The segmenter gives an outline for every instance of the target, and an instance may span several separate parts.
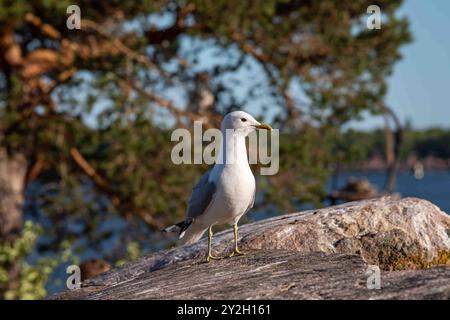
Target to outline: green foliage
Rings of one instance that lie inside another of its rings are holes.
[[[385,134],[384,130],[380,129],[369,131],[357,131],[351,129],[335,135],[333,143],[338,162],[345,164],[357,164],[368,160],[373,156],[377,154],[385,157]],[[443,159],[450,159],[450,130],[438,128],[433,128],[421,130],[417,130],[407,127],[404,131],[400,158],[403,162],[408,156],[415,155],[419,158],[423,159],[428,156],[432,156]]]
[[[329,136],[321,130],[311,127],[306,126],[299,132],[283,134],[280,137],[280,169],[277,175],[261,178],[268,180],[267,184],[260,187],[264,191],[265,197],[265,204],[276,204],[280,208],[280,212],[287,212],[295,210],[295,205],[299,203],[311,203],[319,207],[326,195],[323,187],[329,175],[329,166],[332,162],[332,155],[330,151],[331,136]],[[321,144],[321,148],[316,147]]]
[[[413,153],[422,158],[429,156],[433,156],[445,159],[450,159],[450,130],[438,128],[432,128],[424,130],[406,130],[405,135],[405,147],[402,154],[403,156]]]
[[[337,162],[348,164],[357,164],[364,161],[377,154],[385,156],[385,135],[384,130],[378,129],[371,131],[359,131],[351,129],[344,132],[337,132],[334,141],[334,151],[337,156]]]
[[[33,265],[28,264],[26,259],[33,249],[36,241],[41,231],[41,229],[28,220],[24,223],[24,227],[22,231],[21,236],[12,243],[6,243],[0,242],[0,288],[5,288],[4,299],[24,299],[29,300],[42,298],[46,296],[45,286],[49,276],[58,263],[57,259],[41,259],[37,264]],[[9,266],[16,265],[19,273],[19,279],[18,283],[12,285],[9,282]]]
[[[44,102],[34,108],[43,107],[44,116],[35,118],[36,112],[29,113],[29,121],[19,121],[18,129],[8,133],[4,140],[12,149],[30,154],[31,158],[44,157],[48,168],[57,171],[58,177],[76,183],[82,174],[70,156],[70,147],[77,147],[83,156],[109,184],[100,189],[116,201],[118,210],[125,215],[138,215],[149,221],[170,222],[182,216],[190,187],[205,167],[177,166],[170,163],[170,132],[176,119],[191,127],[191,118],[178,119],[157,101],[133,87],[136,82],[145,90],[171,100],[173,91],[184,97],[181,108],[194,110],[199,102],[193,98],[200,83],[199,74],[208,74],[206,86],[216,99],[209,115],[245,107],[266,91],[265,100],[280,109],[275,115],[277,125],[299,139],[290,139],[282,144],[282,174],[266,185],[270,188],[273,183],[290,187],[267,190],[267,202],[283,203],[283,209],[293,198],[318,204],[323,196],[322,188],[334,150],[327,150],[328,143],[321,144],[322,137],[332,137],[343,123],[358,116],[363,111],[378,112],[385,93],[385,79],[400,56],[398,48],[410,40],[407,21],[394,15],[402,1],[378,1],[384,15],[382,31],[365,28],[366,10],[371,1],[338,2],[329,0],[316,2],[292,0],[255,2],[194,0],[190,1],[148,1],[125,3],[117,1],[79,1],[83,19],[89,19],[101,24],[106,23],[109,16],[117,16],[118,21],[108,27],[118,39],[135,52],[146,55],[156,67],[152,68],[132,60],[125,54],[99,53],[92,56],[75,52],[76,58],[71,67],[82,71],[57,87],[53,95],[54,111]],[[23,7],[51,26],[62,26],[67,16],[64,10],[68,2],[47,0],[15,5],[8,9],[18,11]],[[179,12],[190,6],[190,15],[181,22],[186,26],[176,28],[155,36],[160,27],[150,24],[143,17],[153,18],[166,14],[176,19]],[[105,41],[105,36],[89,32],[74,32],[65,28],[57,28],[63,38],[78,45],[94,45],[94,41]],[[8,92],[7,123],[20,118],[13,106],[23,95],[14,94],[13,86]],[[233,83],[244,82],[234,75],[246,73],[253,79],[245,84],[250,88],[243,96]],[[34,29],[19,29],[15,32],[23,35],[23,47],[39,36]],[[199,57],[213,48],[222,62],[203,63]],[[286,93],[306,103],[288,107],[285,98]],[[15,25],[25,24],[22,16],[14,15]],[[91,119],[97,128],[86,127],[85,119]],[[193,42],[192,48],[186,48],[182,41],[188,39]],[[179,59],[187,60],[187,68],[179,65]],[[296,123],[300,119],[306,119],[300,130]],[[351,152],[342,151],[335,154],[340,157]],[[21,79],[17,87],[29,85]],[[132,29],[125,29],[126,23],[132,23]],[[56,74],[48,71],[47,76],[55,78]],[[56,48],[63,42],[57,39]],[[301,88],[292,92],[291,87]]]
[[[127,252],[125,257],[122,259],[116,261],[116,266],[120,267],[121,266],[128,262],[133,261],[140,257],[141,255],[141,251],[139,243],[134,241],[132,241],[127,244],[126,249]]]
[[[70,244],[65,240],[60,244],[58,254],[50,256],[40,257],[31,264],[29,260],[30,255],[36,250],[36,245],[38,237],[42,234],[43,230],[41,226],[34,224],[30,220],[26,220],[20,236],[13,243],[0,241],[0,288],[4,292],[3,298],[8,300],[15,299],[30,300],[41,299],[47,296],[47,292],[46,288],[50,276],[58,265],[68,262],[78,264],[77,257],[73,255]],[[14,282],[10,281],[11,272],[17,272],[19,276]],[[13,270],[11,271],[11,266],[13,266]]]

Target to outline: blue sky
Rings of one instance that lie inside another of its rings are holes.
[[[403,122],[409,119],[415,128],[423,128],[435,126],[450,128],[450,104],[449,100],[450,88],[450,0],[406,0],[399,13],[402,16],[407,16],[410,22],[410,27],[414,38],[413,42],[402,48],[403,59],[395,65],[393,74],[389,80],[389,90],[386,100],[388,105],[392,107]],[[382,126],[382,119],[370,117],[363,121],[352,125],[357,128],[370,128]]]

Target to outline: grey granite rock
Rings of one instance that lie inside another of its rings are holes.
[[[240,228],[242,249],[249,251],[247,255],[213,262],[208,264],[203,262],[206,251],[206,241],[153,254],[83,282],[82,288],[53,296],[52,299],[188,299],[205,298],[284,299],[412,299],[431,298],[448,299],[450,295],[450,267],[444,266],[450,250],[450,217],[434,205],[424,200],[413,198],[400,199],[386,197],[348,203],[342,205],[281,216],[245,225]],[[216,235],[213,244],[217,255],[226,255],[232,249],[232,233],[228,230]],[[367,279],[371,276],[369,270],[381,268],[380,279],[381,289],[367,289]],[[444,265],[422,270],[390,271],[398,266],[416,268],[423,266],[423,261],[431,261],[427,265],[442,264]]]

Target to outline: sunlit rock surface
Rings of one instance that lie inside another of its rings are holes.
[[[240,228],[241,240],[240,247],[248,252],[246,256],[205,263],[206,243],[205,239],[193,245],[156,253],[83,282],[81,289],[66,292],[52,297],[58,299],[174,299],[219,298],[266,299],[279,298],[302,299],[416,299],[427,298],[448,299],[450,295],[450,270],[449,263],[450,241],[450,217],[434,205],[424,200],[413,198],[400,199],[385,197],[376,199],[354,202],[326,208],[285,215],[245,225]],[[232,250],[232,232],[228,230],[215,235],[214,242],[215,255],[226,255]],[[378,266],[380,270],[380,289],[373,288],[373,275]]]

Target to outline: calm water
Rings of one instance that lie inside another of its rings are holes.
[[[411,172],[407,171],[403,171],[398,174],[397,179],[397,190],[401,195],[403,197],[411,196],[425,199],[435,204],[448,214],[450,214],[450,171],[427,171],[421,180],[417,180]],[[339,175],[338,183],[338,187],[341,187],[345,185],[348,178],[352,176],[358,178],[366,178],[380,190],[382,190],[385,180],[385,173],[377,171],[362,171],[358,172],[344,172]],[[330,189],[330,183],[328,187]]]

